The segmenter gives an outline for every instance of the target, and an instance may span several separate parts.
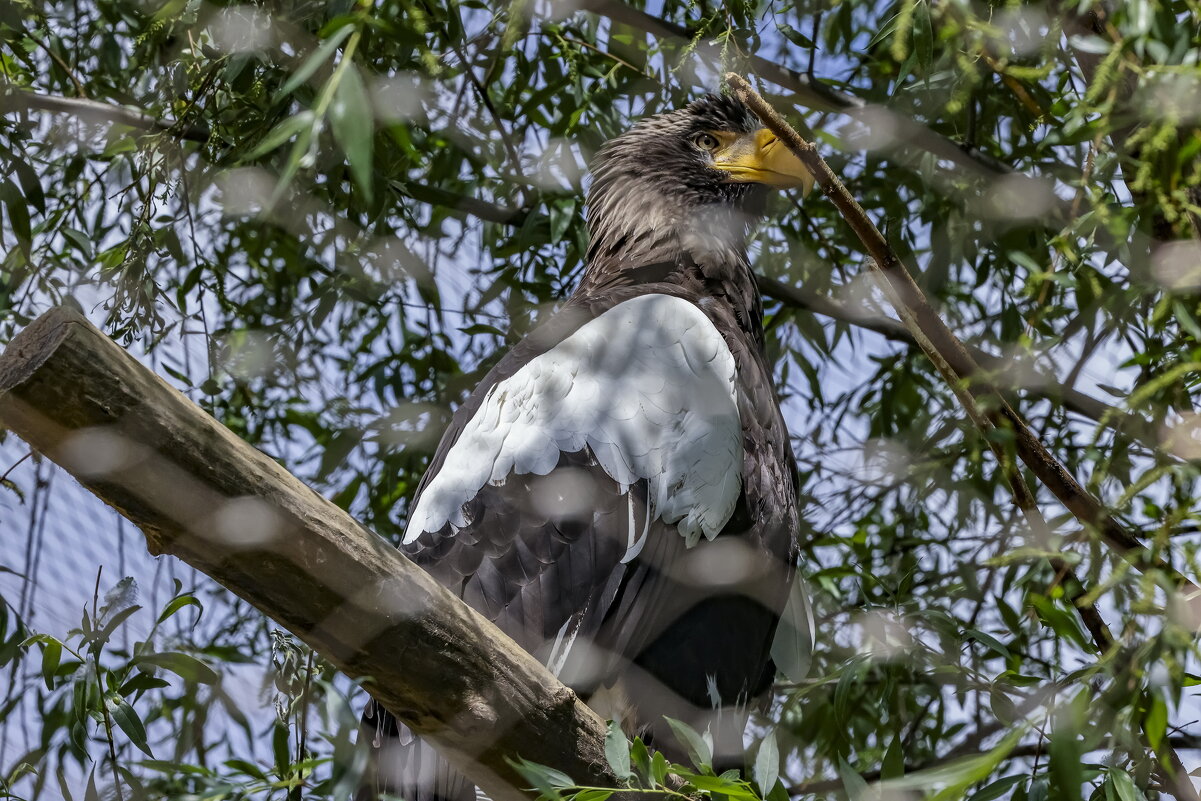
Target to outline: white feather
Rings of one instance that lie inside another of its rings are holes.
[[[742,447],[734,359],[719,332],[698,307],[679,297],[655,294],[630,299],[605,312],[489,390],[480,407],[446,457],[441,470],[426,487],[412,513],[404,542],[412,542],[423,532],[467,525],[462,509],[486,483],[502,483],[511,473],[545,475],[555,468],[560,454],[590,447],[600,465],[624,490],[641,479],[649,481],[648,515],[676,525],[690,547],[702,537],[714,539],[731,516],[741,488]]]
[[[566,620],[559,630],[553,644],[546,664],[552,675],[558,677],[575,642],[583,617],[582,613],[570,617]]]

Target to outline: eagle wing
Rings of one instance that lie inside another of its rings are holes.
[[[631,565],[666,559],[662,538],[682,539],[684,547],[715,538],[731,517],[740,495],[743,452],[735,360],[721,335],[697,306],[675,295],[647,293],[612,304],[536,355],[515,349],[477,392],[478,400],[457,419],[451,442],[429,473],[412,510],[403,547],[408,554],[555,670],[566,654],[566,644],[595,639],[613,601],[618,597]],[[624,635],[654,623],[654,615],[640,614],[623,628]],[[617,654],[633,657],[625,644]],[[640,559],[649,542],[655,546]]]
[[[761,508],[779,500],[743,483],[745,469],[761,470],[781,453],[765,454],[757,443],[743,449],[747,431],[781,420],[769,384],[764,385],[769,423],[741,418],[763,412],[744,387],[731,346],[695,302],[645,286],[642,292],[614,291],[569,305],[500,361],[457,413],[418,491],[402,550],[586,696],[624,680],[610,717],[622,717],[622,704],[639,709],[643,717],[689,717],[687,709],[735,703],[761,691],[770,673],[767,650],[791,567],[792,519],[774,521],[766,534],[757,523]],[[444,780],[436,791],[408,790],[413,798],[451,797]],[[791,476],[771,475],[770,480],[791,490]],[[754,357],[755,381],[768,381]],[[380,715],[370,727],[396,727]]]

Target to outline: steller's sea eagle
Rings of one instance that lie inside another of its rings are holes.
[[[599,149],[587,201],[590,243],[584,277],[560,311],[509,351],[456,412],[411,505],[402,551],[543,662],[599,712],[672,754],[682,752],[662,723],[665,714],[711,730],[726,758],[739,754],[748,702],[766,693],[773,675],[771,644],[794,574],[797,516],[794,460],[763,350],[762,306],[747,254],[748,226],[762,214],[768,188],[813,186],[805,167],[735,98],[709,95],[681,109],[646,119]],[[361,799],[387,793],[413,801],[473,799],[473,787],[373,701],[364,713],[364,733],[376,748]]]

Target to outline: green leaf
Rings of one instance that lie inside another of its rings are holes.
[[[369,202],[372,197],[374,122],[370,100],[358,69],[352,63],[344,72],[337,86],[330,108],[331,131],[347,159],[353,179]]]
[[[590,789],[579,792],[570,797],[575,801],[605,801],[613,795],[614,791],[610,790],[596,789]]]
[[[93,257],[94,249],[92,240],[83,232],[69,226],[63,226],[58,230],[68,241],[74,244],[84,258],[89,260]]]
[[[494,326],[481,323],[473,323],[475,324],[459,328],[459,331],[470,336],[485,334],[494,335],[504,337],[504,332]]]
[[[670,769],[670,765],[668,761],[661,752],[656,751],[653,756],[651,764],[652,770],[652,780],[656,786],[660,786],[664,784]]]
[[[715,776],[699,773],[684,771],[678,773],[679,777],[697,789],[712,794],[718,794],[725,797],[729,801],[740,799],[744,801],[757,801],[758,797],[749,789],[747,783],[738,779],[737,770],[724,773],[720,776]]]
[[[990,634],[976,629],[969,629],[964,633],[969,637],[978,641],[1003,659],[1008,659],[1010,652],[1006,646]]]
[[[110,130],[108,142],[99,157],[103,159],[110,159],[123,154],[137,153],[138,148],[132,129],[124,125],[113,125]]]
[[[1139,791],[1132,778],[1126,771],[1112,767],[1107,770],[1107,796],[1111,801],[1144,801],[1144,795]],[[1108,790],[1111,786],[1115,797],[1110,796]]]
[[[1201,342],[1201,325],[1183,302],[1176,300],[1172,304],[1173,312],[1179,323],[1196,341]]]
[[[56,639],[50,638],[42,644],[42,661],[41,670],[47,689],[53,689],[55,675],[60,663],[62,652],[62,644]]]
[[[560,241],[575,218],[575,210],[576,202],[574,197],[556,202],[548,203],[548,214],[550,225],[550,244],[556,244]]]
[[[1129,0],[1126,4],[1127,17],[1130,22],[1128,35],[1136,37],[1145,35],[1150,31],[1154,17],[1154,10],[1150,0]]]
[[[225,760],[224,765],[260,780],[264,781],[268,780],[267,773],[259,766],[246,760],[238,759]]]
[[[277,719],[272,727],[272,749],[275,770],[281,778],[291,775],[291,761],[289,727]]]
[[[87,640],[102,643],[108,642],[112,635],[128,618],[141,609],[141,606],[135,604],[127,607],[116,612],[105,623],[102,629],[100,629],[87,638]]]
[[[1113,45],[1110,41],[1099,36],[1091,35],[1073,36],[1069,37],[1069,43],[1073,49],[1092,54],[1106,54],[1112,49]]]
[[[1143,727],[1149,746],[1154,750],[1158,751],[1160,745],[1163,741],[1167,729],[1168,717],[1167,706],[1162,696],[1157,693],[1152,696],[1150,707],[1145,717]]]
[[[838,764],[838,771],[849,801],[857,801],[869,797],[868,786],[866,782],[845,760],[840,758]]]
[[[899,734],[894,736],[885,754],[881,768],[881,778],[885,780],[904,776],[904,746],[902,740],[902,736]]]
[[[138,765],[154,770],[169,774],[179,773],[192,775],[209,776],[216,775],[212,770],[201,766],[166,760],[148,759],[139,761]]]
[[[624,733],[615,721],[609,720],[605,742],[605,750],[606,760],[619,779],[626,780],[633,775],[631,769],[630,746]]]
[[[1083,745],[1080,741],[1079,733],[1067,714],[1057,716],[1058,722],[1049,739],[1048,748],[1048,774],[1050,781],[1049,794],[1058,801],[1073,801],[1081,797],[1081,788],[1084,782],[1083,759]]]
[[[1064,609],[1051,599],[1035,593],[1030,593],[1027,597],[1042,622],[1054,631],[1057,635],[1074,643],[1082,649],[1091,653],[1096,651],[1096,646],[1088,637],[1082,629],[1077,616]]]
[[[1002,778],[988,784],[971,795],[968,801],[991,801],[1006,796],[1016,785],[1029,779],[1029,776],[1017,775]]]
[[[276,95],[277,102],[290,94],[313,75],[319,67],[330,59],[337,48],[354,30],[353,25],[344,25],[336,30],[329,38],[323,41],[285,83]]]
[[[665,720],[670,726],[678,741],[685,746],[694,765],[698,767],[712,764],[712,748],[705,739],[688,724],[670,717],[665,716]]]
[[[790,589],[788,599],[771,647],[771,656],[777,668],[789,681],[798,682],[807,677],[811,666],[814,643],[814,621],[809,589],[804,578],[798,569]]]
[[[32,241],[32,236],[28,205],[23,195],[13,182],[7,180],[0,184],[0,197],[3,201],[8,211],[8,216],[12,231],[20,240],[27,244]]]
[[[513,49],[517,43],[528,29],[530,24],[530,0],[509,0],[507,23],[504,28],[500,48],[502,52],[507,52]]]
[[[39,175],[28,162],[18,159],[8,160],[9,165],[15,172],[27,203],[42,214],[46,213],[46,202]]]
[[[537,790],[542,797],[554,798],[559,795],[559,790],[574,787],[575,783],[571,778],[562,772],[555,769],[519,758],[515,760],[506,758],[509,763],[524,779],[530,783],[532,789]]]
[[[138,673],[127,681],[119,688],[118,693],[124,697],[128,697],[136,693],[143,693],[149,690],[171,686],[168,681],[143,673]]]
[[[815,45],[812,39],[787,23],[777,23],[777,29],[788,41],[797,46],[806,49],[813,49]]]
[[[137,713],[129,703],[114,693],[110,693],[105,696],[105,703],[112,720],[126,735],[135,746],[152,759],[153,755],[147,743],[145,728]]]
[[[219,678],[218,674],[209,666],[200,660],[187,654],[176,652],[163,652],[139,655],[130,663],[136,665],[149,665],[165,669],[187,680],[205,684],[215,684]]]
[[[278,124],[244,157],[242,161],[253,161],[276,149],[299,134],[312,131],[316,119],[313,112],[306,110],[284,120]]]
[[[203,606],[200,601],[193,596],[189,595],[184,595],[175,598],[166,605],[156,621],[161,624],[185,607],[192,606],[198,607],[199,612],[203,614]]]
[[[1017,744],[1028,728],[1024,725],[1013,728],[1001,742],[985,753],[963,757],[941,766],[907,774],[903,777],[877,783],[881,796],[895,794],[904,794],[908,791],[934,792],[927,796],[927,801],[947,801],[962,797],[967,788],[982,781],[997,768]]]
[[[764,738],[759,747],[752,770],[752,776],[759,787],[760,794],[765,797],[771,792],[778,780],[779,764],[780,757],[776,737],[776,731],[773,727]]]
[[[639,775],[645,780],[650,780],[652,776],[651,759],[650,754],[646,746],[640,738],[635,738],[630,748],[631,765],[631,769]]]

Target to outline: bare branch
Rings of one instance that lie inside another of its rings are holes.
[[[68,98],[46,95],[19,89],[8,88],[0,92],[0,114],[8,114],[32,109],[67,114],[83,120],[116,123],[144,130],[153,130],[168,133],[178,139],[202,143],[210,139],[211,133],[207,127],[192,125],[182,125],[177,121],[160,119],[141,111],[83,98]]]
[[[999,389],[991,385],[965,347],[931,307],[905,265],[811,143],[805,141],[742,77],[729,72],[725,79],[771,131],[803,162],[862,242],[872,259],[872,267],[910,334],[933,361],[986,438],[989,426],[1004,427],[1015,433],[1017,453],[1036,476],[1088,528],[1095,528],[1113,548],[1142,565],[1162,569],[1196,604],[1201,590],[1188,578],[1145,551],[1141,542],[1106,510],[1047,449],[1005,399]],[[1113,646],[1112,638],[1096,607],[1082,602],[1084,591],[1063,559],[1051,558],[1052,566],[1078,589],[1068,596],[1102,654]],[[1006,472],[1017,505],[1030,517],[1032,525],[1046,526],[1023,477],[1012,467],[1006,454],[996,445],[994,451]],[[1165,748],[1171,768],[1157,766],[1161,778],[1182,801],[1201,801],[1173,748]],[[977,404],[977,399],[990,399],[993,407],[985,414]],[[970,385],[962,380],[971,375],[975,379]]]

